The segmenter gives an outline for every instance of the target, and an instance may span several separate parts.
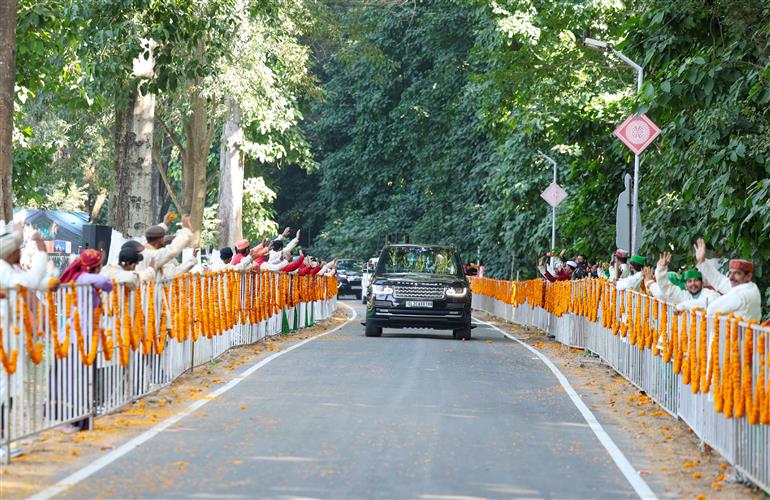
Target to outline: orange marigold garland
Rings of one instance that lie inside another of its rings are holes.
[[[653,353],[656,357],[660,355],[660,345],[662,345],[665,353],[668,342],[668,307],[666,304],[662,304],[662,310],[660,314],[659,327],[659,340],[655,342]]]
[[[153,347],[156,353],[160,354],[164,351],[167,338],[167,331],[168,312],[166,304],[166,292],[165,287],[162,283],[160,286],[160,325],[158,330],[153,337]]]
[[[742,372],[742,387],[743,405],[745,409],[745,414],[748,418],[749,424],[753,425],[757,423],[759,417],[754,412],[752,369],[752,364],[754,352],[753,337],[754,333],[753,329],[758,322],[754,320],[749,320],[744,334]]]
[[[716,313],[713,322],[713,335],[710,348],[710,354],[708,360],[708,368],[705,377],[701,383],[701,390],[704,394],[709,392],[712,384],[714,385],[714,399],[716,408],[718,398],[717,393],[719,382],[719,358],[720,354],[719,347],[720,325],[720,319],[721,313]],[[704,315],[704,321],[706,320]]]
[[[672,319],[672,332],[668,347],[668,352],[664,354],[664,360],[667,364],[673,357],[674,361],[674,373],[679,374],[681,370],[681,358],[679,355],[679,315],[675,313]]]
[[[725,339],[726,337],[725,350],[725,357],[723,366],[721,386],[721,391],[723,403],[723,413],[726,418],[732,418],[733,414],[733,410],[732,361],[732,338],[731,331],[733,322],[737,321],[731,313],[728,317],[726,324]]]
[[[4,345],[4,336],[2,327],[0,325],[0,360],[6,372],[9,376],[14,374],[17,368],[18,356],[18,349],[15,348],[11,350],[10,355],[6,352]]]
[[[707,321],[705,313],[697,315],[699,316],[699,333],[697,345],[697,370],[694,370],[694,375],[692,385],[692,393],[707,392],[702,390],[706,384],[708,358],[707,343],[708,336],[707,333]]]
[[[147,328],[142,341],[142,353],[146,356],[152,353],[153,345],[156,341],[157,331],[155,304],[156,297],[155,290],[155,282],[151,280],[148,284],[147,319]]]
[[[741,353],[738,328],[741,318],[735,318],[731,326],[731,361],[733,400],[734,417],[739,418],[743,417],[745,413],[745,402],[743,398],[743,388],[741,380]]]
[[[767,356],[766,339],[766,333],[762,332],[759,337],[756,347],[759,358],[759,370],[754,404],[755,410],[759,412],[759,419],[760,423],[765,425],[770,424],[770,406],[767,401],[769,399],[766,387]]]
[[[28,291],[25,287],[19,286],[17,289],[16,313],[17,325],[19,324],[19,316],[21,313],[25,340],[26,350],[31,361],[35,364],[39,364],[43,358],[43,343],[40,341],[35,342],[34,337],[35,333],[32,321],[32,316],[27,295]]]

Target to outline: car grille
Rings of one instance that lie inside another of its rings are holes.
[[[413,285],[409,286],[405,285],[394,285],[394,296],[398,298],[409,299],[444,299],[445,289],[443,285]]]

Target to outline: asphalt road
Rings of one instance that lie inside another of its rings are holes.
[[[449,332],[419,330],[398,332],[387,330],[381,338],[366,338],[358,319],[337,332],[310,342],[276,359],[209,404],[65,492],[65,497],[143,497],[402,498],[449,499],[475,497],[628,498],[636,495],[550,371],[526,349],[483,325],[473,330],[473,341],[455,341]],[[360,314],[363,306],[350,302]]]

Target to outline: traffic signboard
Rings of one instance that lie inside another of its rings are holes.
[[[639,155],[651,144],[661,131],[646,115],[630,115],[623,123],[614,130],[613,134],[621,140],[634,154]]]
[[[551,183],[546,190],[541,193],[541,197],[551,206],[555,208],[567,197],[567,193],[556,183]]]

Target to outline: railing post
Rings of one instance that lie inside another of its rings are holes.
[[[4,443],[2,448],[5,453],[2,456],[2,464],[6,465],[10,464],[11,456],[11,399],[10,395],[11,389],[10,385],[11,383],[11,378],[9,374],[3,370],[3,375],[6,379],[6,397],[1,410],[0,414],[3,418],[3,424],[5,436]]]

